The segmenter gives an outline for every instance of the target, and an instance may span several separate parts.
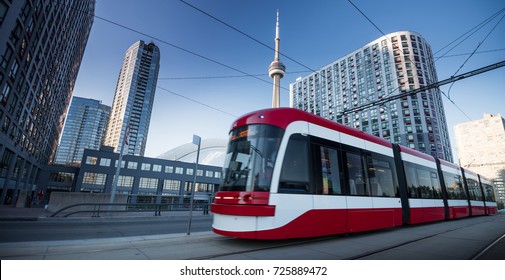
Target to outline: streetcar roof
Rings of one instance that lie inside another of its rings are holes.
[[[298,109],[290,108],[276,108],[274,109],[267,109],[255,111],[242,116],[233,123],[231,130],[245,125],[254,124],[267,124],[276,126],[285,129],[290,124],[296,121],[304,121],[353,136],[371,142],[391,148],[392,148],[392,143],[379,137],[374,136],[357,129],[349,127],[344,125],[306,112]]]

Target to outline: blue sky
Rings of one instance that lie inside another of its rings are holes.
[[[138,40],[153,41],[160,47],[161,64],[156,94],[145,156],[155,157],[170,149],[192,141],[193,133],[205,138],[227,138],[229,128],[236,117],[254,110],[271,107],[272,88],[266,71],[273,58],[273,51],[235,31],[178,0],[98,0],[95,13],[99,18],[95,19],[74,90],[74,95],[102,100],[104,104],[111,105],[119,72],[126,49]],[[346,0],[289,1],[271,0],[184,0],[270,46],[274,46],[276,9],[280,10],[281,59],[287,68],[287,74],[281,81],[281,106],[289,106],[289,84],[308,70],[298,63],[317,70],[382,36],[380,32]],[[419,32],[436,52],[505,7],[505,0],[390,1],[352,0],[385,34],[403,30]],[[499,22],[505,11],[435,63],[440,81],[452,76],[469,56],[458,54],[472,53],[481,42],[478,52],[492,51],[474,54],[457,74],[462,73],[505,60],[505,19]],[[484,113],[505,114],[505,67],[454,83],[449,96],[472,120],[480,119]],[[454,151],[453,125],[470,120],[444,96],[445,110]],[[223,66],[183,51],[179,47],[228,66]],[[243,76],[243,72],[263,76],[222,78],[226,76]],[[215,110],[179,96],[193,99],[220,110]],[[100,17],[124,26],[137,32],[106,22]],[[285,58],[282,54],[292,57],[296,62]],[[440,88],[448,93],[449,85]],[[448,48],[434,56],[441,56]],[[175,95],[162,89],[173,91]]]

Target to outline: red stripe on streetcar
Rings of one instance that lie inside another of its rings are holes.
[[[410,208],[410,224],[424,223],[429,222],[441,220],[445,220],[445,216],[444,207],[422,207],[416,208],[418,207],[414,208]]]
[[[470,215],[469,212],[469,207],[467,206],[450,206],[449,209],[449,219],[455,219],[464,217],[468,217]]]
[[[247,216],[274,216],[275,212],[275,206],[267,205],[238,205],[224,204],[220,204],[212,203],[210,209],[212,213],[220,214],[224,215]]]
[[[384,228],[389,228],[401,225],[402,217],[402,212],[401,208],[384,208],[380,209],[354,209],[350,210],[344,209],[326,209],[310,210],[283,226],[275,229],[252,231],[230,231],[213,228],[214,232],[221,235],[249,239],[273,239],[296,238],[301,238],[330,235],[340,234],[348,232],[354,232],[374,230]]]

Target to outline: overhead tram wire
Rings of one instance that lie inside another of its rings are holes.
[[[478,49],[486,40],[495,29],[498,25],[503,19],[505,16],[504,14],[500,19],[495,25],[488,33],[485,37],[477,46],[474,50],[469,56],[458,69],[453,75],[453,76],[457,74],[471,57],[473,56]]]
[[[214,16],[183,0],[178,0],[181,2],[192,8],[209,17],[217,21],[231,29],[256,42],[265,47],[271,50],[276,51],[275,48],[274,48],[269,45],[264,43],[233,26]],[[279,52],[279,55],[281,55],[287,59],[309,70],[314,73],[317,73],[317,70],[315,70],[298,61],[283,53]]]
[[[362,15],[384,36],[392,45],[394,44],[391,39],[385,33],[360,9],[350,0],[347,1]],[[406,56],[402,49],[403,48],[398,48],[398,50],[402,55],[405,59],[406,63],[408,59],[408,61],[411,62],[410,55]],[[386,98],[398,90],[399,93],[400,85],[393,90],[385,94],[383,98]],[[385,102],[383,103],[376,104],[380,107],[384,109],[389,111],[389,107],[385,106]],[[368,98],[365,99],[370,102]],[[340,114],[341,117],[344,114]],[[397,95],[392,95],[395,96]],[[365,107],[368,108],[370,107]]]
[[[468,61],[475,53],[478,49],[486,40],[495,29],[505,16],[504,14],[500,19],[495,25],[488,33],[482,41],[478,43],[477,47],[474,50],[467,58],[452,76],[453,77],[461,70]],[[448,92],[446,97],[454,104],[455,104],[450,98],[450,92],[454,83],[454,81],[449,88]]]
[[[266,83],[273,85],[273,83],[269,80],[265,80],[255,76],[231,66],[195,52],[176,45],[167,41],[129,27],[122,24],[118,23],[88,12],[86,11],[80,10],[63,3],[62,5],[65,5],[80,12],[84,13],[111,24],[130,31],[147,37],[174,48],[190,54],[200,58],[211,62],[232,70]],[[290,90],[284,87],[280,87],[286,90]]]
[[[472,74],[466,77],[469,73],[474,73],[483,69],[490,67],[488,66],[454,77],[455,73],[451,78],[438,82],[416,89],[409,91],[405,93],[384,98],[379,101],[370,103],[340,112],[339,116],[345,115],[349,112],[355,112],[360,111],[364,109],[372,107],[376,105],[383,107],[386,102],[398,99],[407,96],[411,96],[419,92],[433,88],[437,88],[441,85],[449,83],[454,83],[458,80],[466,78],[476,74]],[[353,6],[382,34],[392,43],[393,43],[379,27],[367,16],[350,0],[347,1]],[[440,90],[443,94],[447,98],[466,116],[468,117],[468,115],[462,111],[460,107],[443,92]],[[489,18],[493,19],[505,10],[504,8],[498,12]],[[442,57],[455,48],[454,46],[447,52],[442,55]],[[401,49],[398,50],[403,54],[404,58],[406,56]],[[469,35],[465,40],[476,32],[476,31]],[[501,62],[493,65],[505,64]],[[395,91],[395,90],[385,95],[386,96]],[[483,72],[489,71],[493,69],[490,69]],[[406,57],[410,60],[410,56]],[[483,21],[488,23],[488,20]],[[483,73],[481,71],[477,74]],[[498,67],[505,66],[502,65]],[[478,30],[483,27],[480,27]],[[451,42],[449,45],[453,43]],[[458,45],[462,43],[460,42]]]
[[[435,57],[433,57],[437,59],[441,58],[445,58],[461,56],[466,56],[472,54],[470,53],[460,53],[462,54],[445,55],[446,56]],[[505,51],[505,48],[501,48],[501,49],[488,50],[484,51],[476,52],[473,54],[481,54],[495,52]]]
[[[187,80],[196,79],[194,80],[203,79],[217,79],[238,78],[242,78],[251,76],[270,76],[268,75],[270,74],[266,73],[265,74],[261,74],[241,75],[234,75],[214,76],[203,76],[183,77],[168,77],[158,78],[158,80],[162,79],[163,80]],[[302,73],[306,73],[309,71],[296,71],[292,72],[288,72],[285,74]]]
[[[209,105],[204,103],[188,97],[178,93],[172,91],[168,89],[164,88],[160,86],[155,86],[158,88],[169,93],[180,97],[188,100],[206,107],[220,112],[233,117],[236,118],[238,118],[238,116],[220,109]]]
[[[469,33],[473,32],[470,34],[460,42],[458,43],[442,55],[436,58],[435,62],[439,60],[441,58],[447,57],[446,55],[451,51],[462,43],[482,28],[490,22],[500,14],[505,11],[505,8],[502,8],[502,9],[483,21],[451,42],[433,54],[434,55],[435,55],[451,45]],[[477,29],[474,31],[472,30]]]
[[[343,111],[338,114],[341,115],[346,115],[347,113],[356,112],[375,106],[379,105],[379,106],[387,102],[409,96],[424,91],[435,88],[438,88],[443,85],[461,80],[480,74],[496,69],[500,68],[505,66],[505,60],[497,63],[493,64],[465,73],[437,82],[415,89],[409,91],[398,95],[391,96],[387,98],[383,98],[380,100],[369,103],[349,109]],[[453,104],[455,102],[451,101]]]
[[[238,72],[243,74],[247,77],[252,77],[259,80],[272,85],[274,84],[271,81],[262,79],[228,65],[186,49],[173,44],[166,41],[126,26],[112,21],[96,15],[96,14],[86,11],[74,8],[68,4],[63,3],[61,4],[69,7],[69,8],[88,15],[106,22],[108,23],[130,31],[147,37],[177,49],[188,53],[203,59],[214,63]],[[157,86],[159,88],[174,95],[181,97],[196,103],[215,110],[228,115],[235,117],[237,116],[222,110],[214,107],[193,99],[161,87]],[[281,87],[283,89],[290,90],[284,87]]]

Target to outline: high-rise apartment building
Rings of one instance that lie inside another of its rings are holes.
[[[73,96],[71,104],[66,119],[62,135],[55,158],[54,163],[75,166],[80,166],[84,150],[87,149],[99,150],[101,146],[108,120],[111,108],[103,104],[98,100],[84,98]]]
[[[453,161],[447,126],[441,95],[439,89],[431,89],[406,97],[378,104],[366,109],[359,109],[360,106],[409,91],[438,81],[431,49],[425,39],[415,32],[403,31],[386,35],[304,77],[298,78],[295,82],[290,84],[290,106],[309,112],[383,138],[394,143],[398,143],[445,160]]]
[[[134,44],[126,51],[122,67],[120,71],[105,137],[104,145],[114,147],[115,151],[120,152],[122,143],[125,141],[125,135],[128,130],[128,139],[127,154],[140,156],[144,155],[147,140],[152,108],[154,100],[160,61],[160,55],[159,48],[153,43],[146,44],[141,40]]]
[[[92,25],[95,6],[95,0],[69,1],[0,1],[0,187],[2,191],[0,199],[0,203],[8,200],[15,201],[19,190],[34,190],[36,179],[42,165],[46,164],[54,157],[65,116]]]
[[[488,114],[484,114],[483,119],[463,123],[455,125],[454,129],[456,141],[456,147],[460,165],[465,168],[469,169],[490,179],[494,179],[498,177],[498,172],[505,169],[505,120],[503,116],[499,114],[495,115]]]

